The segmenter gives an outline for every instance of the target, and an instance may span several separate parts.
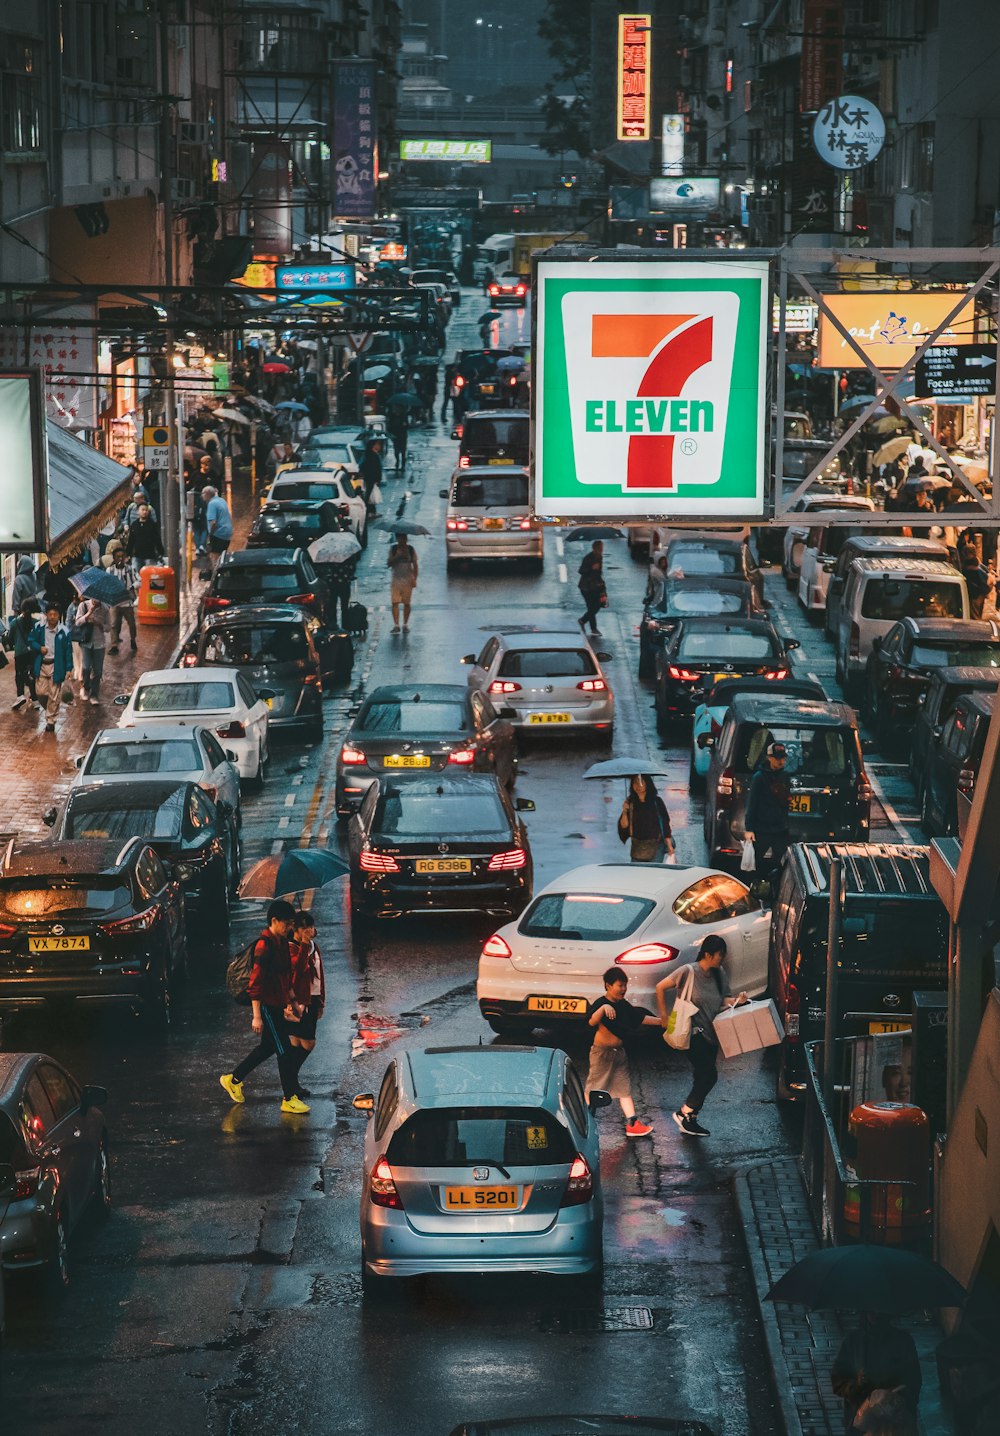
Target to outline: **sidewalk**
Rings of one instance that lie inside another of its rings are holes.
[[[833,1311],[810,1312],[801,1307],[763,1300],[771,1285],[798,1260],[820,1247],[797,1158],[787,1157],[749,1167],[734,1178],[735,1193],[757,1295],[774,1389],[782,1414],[786,1436],[844,1436],[842,1405],[829,1386],[829,1372],[846,1328]],[[925,1318],[903,1323],[913,1336],[920,1356],[923,1379],[920,1407],[920,1425],[923,1436],[953,1436],[954,1428],[942,1405],[934,1351],[945,1333],[930,1319]]]

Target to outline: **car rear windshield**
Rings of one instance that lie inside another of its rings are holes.
[[[234,692],[231,683],[219,681],[190,681],[178,683],[153,683],[141,686],[136,695],[134,708],[137,713],[144,713],[230,709],[234,704]]]
[[[865,584],[861,616],[877,620],[895,621],[904,617],[962,617],[962,588],[959,582],[917,579],[873,578]]]
[[[748,598],[739,592],[671,587],[665,595],[664,605],[657,611],[668,617],[689,617],[739,614],[745,610]]]
[[[507,473],[487,478],[471,477],[459,477],[456,487],[455,506],[469,507],[528,506],[528,475],[521,473]]]
[[[464,731],[466,724],[464,705],[458,701],[422,700],[418,702],[410,700],[372,702],[359,719],[358,730],[371,735],[414,734],[418,735],[442,733],[451,734]]]
[[[104,882],[90,874],[76,879],[62,875],[54,881],[40,874],[29,878],[8,880],[0,885],[0,911],[17,921],[44,920],[62,913],[108,912],[127,904],[131,900],[128,888],[122,885],[121,877],[110,878]]]
[[[404,839],[439,839],[442,835],[459,840],[482,836],[492,838],[509,833],[509,825],[499,798],[488,790],[460,792],[449,787],[440,793],[415,790],[414,786],[399,785],[388,790],[382,798],[375,824],[375,830],[383,836]]]
[[[538,897],[522,918],[518,931],[524,936],[575,940],[591,942],[626,938],[635,932],[657,905],[653,900],[631,895],[595,894],[560,894],[550,893]]]
[[[679,659],[693,661],[723,661],[736,660],[759,661],[775,656],[777,651],[773,639],[766,633],[712,631],[708,632],[690,632],[682,634],[676,654]]]
[[[938,645],[922,643],[914,644],[910,660],[915,664],[924,667],[967,666],[982,668],[1000,668],[1000,646],[985,643],[966,644],[957,641]]]
[[[526,451],[528,444],[528,422],[525,418],[513,419],[498,418],[485,419],[467,419],[464,426],[462,448],[491,449],[498,447],[523,447]]]
[[[256,625],[235,624],[231,627],[213,627],[204,639],[200,656],[202,662],[233,666],[301,661],[307,656],[306,636],[300,624],[277,623]]]
[[[589,677],[599,672],[593,655],[588,649],[530,649],[509,652],[504,655],[499,668],[499,676],[512,678],[523,677],[531,678],[564,677]]]
[[[842,972],[877,973],[884,976],[934,977],[939,980],[945,976],[948,939],[948,918],[940,902],[917,898],[867,900],[848,895],[842,922]],[[828,920],[827,904],[809,904],[803,947],[825,955],[827,948]]]
[[[346,466],[357,465],[358,461],[353,449],[340,441],[328,441],[323,435],[310,437],[308,449],[320,452],[324,463],[333,463]]]
[[[832,727],[790,726],[771,724],[754,727],[748,724],[741,730],[733,765],[743,771],[751,771],[761,763],[767,746],[772,742],[784,743],[787,754],[785,770],[791,777],[797,774],[812,778],[842,777],[855,771],[857,752],[852,730]]]
[[[95,749],[83,775],[115,775],[122,774],[183,773],[202,769],[202,760],[197,743],[194,739],[158,740],[146,738],[138,741],[105,743]]]
[[[452,1109],[435,1109],[416,1112],[394,1133],[387,1150],[389,1165],[403,1167],[443,1167],[485,1165],[496,1167],[540,1167],[568,1165],[576,1154],[569,1133],[551,1114],[542,1109],[511,1107],[459,1107]]]
[[[331,473],[331,481],[298,481],[274,486],[268,497],[268,502],[282,502],[286,501],[303,502],[307,501],[318,502],[333,499],[340,499],[340,487]]]
[[[252,595],[265,593],[292,594],[300,590],[300,581],[294,567],[269,565],[258,568],[242,567],[230,570],[224,569],[217,576],[215,592],[222,596]]]
[[[187,803],[187,790],[182,785],[162,801],[138,802],[123,806],[120,802],[88,794],[70,802],[65,837],[77,839],[92,838],[124,841],[132,837],[167,840],[174,840],[181,836]]]
[[[668,575],[672,577],[680,577],[693,574],[735,574],[740,572],[739,555],[734,551],[695,548],[671,547],[669,552]]]

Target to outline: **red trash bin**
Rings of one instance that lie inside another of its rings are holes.
[[[176,574],[172,567],[151,565],[140,569],[140,583],[137,604],[137,620],[139,624],[154,625],[172,625],[177,623],[179,618]]]
[[[930,1222],[929,1180],[930,1145],[928,1119],[921,1109],[911,1104],[888,1102],[865,1102],[852,1109],[848,1126],[856,1142],[855,1169],[859,1179],[880,1182],[873,1195],[868,1241],[891,1245],[905,1244],[918,1240],[925,1234]],[[848,1233],[856,1238],[860,1233],[859,1188],[848,1186],[845,1190],[843,1215]]]

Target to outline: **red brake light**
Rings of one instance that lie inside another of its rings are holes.
[[[789,675],[789,671],[786,667],[779,669],[764,671],[763,676],[769,680],[785,680]]]
[[[588,1164],[582,1155],[577,1154],[572,1162],[565,1192],[561,1202],[562,1207],[577,1205],[589,1202],[593,1196],[593,1179]]]
[[[520,691],[521,685],[515,682],[508,680],[501,680],[497,679],[492,682],[488,690],[489,694],[500,694],[509,693]]]
[[[189,667],[196,666],[198,661],[197,655],[193,653],[189,654],[186,654],[182,657],[180,666],[185,667]]]
[[[520,847],[493,855],[490,860],[488,866],[488,871],[505,871],[521,869],[526,865],[527,859],[525,851]]]
[[[14,925],[0,923],[0,939],[5,939],[13,937],[16,933],[17,929]]]
[[[648,965],[676,960],[679,954],[679,950],[669,945],[655,942],[650,942],[625,950],[615,958],[616,965]]]
[[[788,982],[786,990],[784,1024],[786,1038],[790,1041],[798,1041],[800,1033],[800,1014],[801,998],[797,987],[794,983]]]
[[[720,776],[718,782],[716,792],[717,799],[728,799],[732,796],[733,790],[733,781],[734,777],[732,768],[726,768]]]
[[[22,1200],[34,1196],[38,1190],[42,1171],[41,1166],[15,1172],[15,1183],[14,1200]]]
[[[379,1159],[371,1173],[370,1182],[370,1200],[374,1205],[386,1208],[402,1209],[403,1204],[396,1188],[390,1167],[384,1154]]]
[[[366,756],[363,751],[344,745],[341,750],[340,758],[342,763],[347,766],[362,764],[366,762]]]
[[[316,601],[316,595],[312,591],[287,597],[284,601],[291,604],[313,605]]]
[[[531,520],[529,518],[525,518],[520,522],[519,527],[522,530],[530,530],[532,526]]]
[[[488,290],[489,294],[494,296],[499,294],[500,290],[498,284],[491,284]]]
[[[140,913],[128,918],[108,922],[101,924],[101,930],[111,936],[118,936],[129,935],[150,930],[160,918],[162,910],[158,903]]]
[[[205,611],[209,611],[222,609],[231,605],[231,601],[225,598],[210,596],[203,599],[203,606]]]
[[[857,782],[857,801],[862,804],[870,805],[872,794],[872,789],[865,773],[859,775]]]
[[[578,690],[591,692],[606,691],[608,685],[602,678],[584,680],[576,685]]]
[[[465,383],[465,379],[463,375],[460,374],[456,376],[454,382],[456,388],[464,387]]]
[[[482,949],[482,956],[506,959],[512,957],[512,950],[500,934],[493,934],[485,943]]]
[[[476,754],[476,749],[459,749],[451,752],[448,759],[449,763],[464,765],[473,764]]]
[[[387,873],[400,871],[398,862],[391,855],[367,851],[360,852],[360,866],[363,871],[375,873]]]
[[[246,738],[246,730],[244,724],[237,720],[232,720],[228,726],[217,729],[217,736],[224,738]]]
[[[669,676],[674,679],[684,681],[696,681],[701,675],[697,672],[688,670],[671,664],[668,668]]]
[[[448,519],[446,525],[448,531],[467,531],[469,527],[468,521],[462,519]]]
[[[516,293],[519,295],[523,295],[526,291],[526,287],[520,284],[516,286]]]

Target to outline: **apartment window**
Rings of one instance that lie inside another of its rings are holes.
[[[42,77],[37,68],[41,58],[41,45],[29,37],[7,36],[3,43],[0,77],[0,148],[7,153],[28,153],[42,150],[44,146],[42,117],[43,97]]]

